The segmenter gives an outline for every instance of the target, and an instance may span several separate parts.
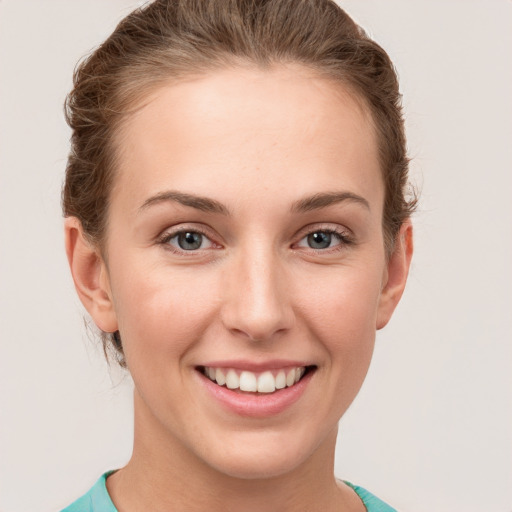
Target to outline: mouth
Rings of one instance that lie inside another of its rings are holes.
[[[275,393],[280,390],[293,387],[297,384],[307,375],[313,372],[317,367],[313,365],[308,366],[302,366],[288,367],[257,372],[242,370],[234,368],[221,367],[198,366],[196,369],[211,381],[217,385],[239,393],[246,393],[254,395],[263,394],[267,395]]]

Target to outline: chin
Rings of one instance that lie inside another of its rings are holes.
[[[292,435],[282,435],[271,435],[265,439],[262,435],[250,436],[246,439],[241,439],[242,436],[223,447],[221,452],[205,454],[204,460],[208,461],[209,465],[219,472],[230,477],[247,480],[267,479],[280,477],[295,471],[318,453],[318,444],[313,443],[310,435],[307,441],[300,438],[294,439]]]
[[[213,465],[214,469],[227,476],[234,478],[246,480],[261,480],[275,478],[283,476],[292,472],[304,462],[302,459],[296,456],[291,459],[281,454],[258,458],[250,457],[235,457],[230,460],[215,461],[218,462]]]

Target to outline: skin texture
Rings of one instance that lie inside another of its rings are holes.
[[[135,449],[129,464],[108,479],[109,492],[120,511],[155,510],[334,510],[361,511],[365,508],[352,491],[333,478],[333,460],[338,421],[359,391],[371,360],[376,330],[386,325],[405,287],[412,250],[412,227],[405,222],[390,258],[385,255],[382,230],[383,188],[372,122],[362,103],[342,87],[295,65],[270,69],[229,69],[153,91],[138,111],[127,118],[118,137],[119,170],[112,193],[104,259],[99,250],[86,242],[77,219],[66,219],[67,252],[79,296],[99,328],[109,332],[120,330],[128,366],[135,383]],[[258,364],[278,359],[296,361],[317,367],[299,399],[280,413],[262,418],[244,417],[221,406],[206,390],[196,366],[218,361],[242,361]],[[175,236],[179,229],[204,233],[202,247],[192,251],[180,250]],[[175,201],[177,192],[215,201],[219,211],[207,211]],[[310,248],[307,234],[336,230],[329,249]],[[341,194],[341,200],[304,209],[304,199],[320,194]]]

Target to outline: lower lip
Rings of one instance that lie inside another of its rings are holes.
[[[292,386],[278,390],[272,393],[262,394],[241,393],[216,384],[201,373],[198,372],[198,376],[208,392],[225,408],[241,416],[258,418],[262,418],[276,415],[286,410],[299,400],[304,393],[315,371],[310,371],[298,382]]]

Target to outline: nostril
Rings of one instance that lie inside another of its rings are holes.
[[[243,319],[245,325],[239,325],[228,329],[237,337],[244,338],[251,342],[259,343],[272,342],[289,332],[292,322],[290,322],[286,319],[279,318],[269,322],[253,320],[255,322],[248,318]]]

